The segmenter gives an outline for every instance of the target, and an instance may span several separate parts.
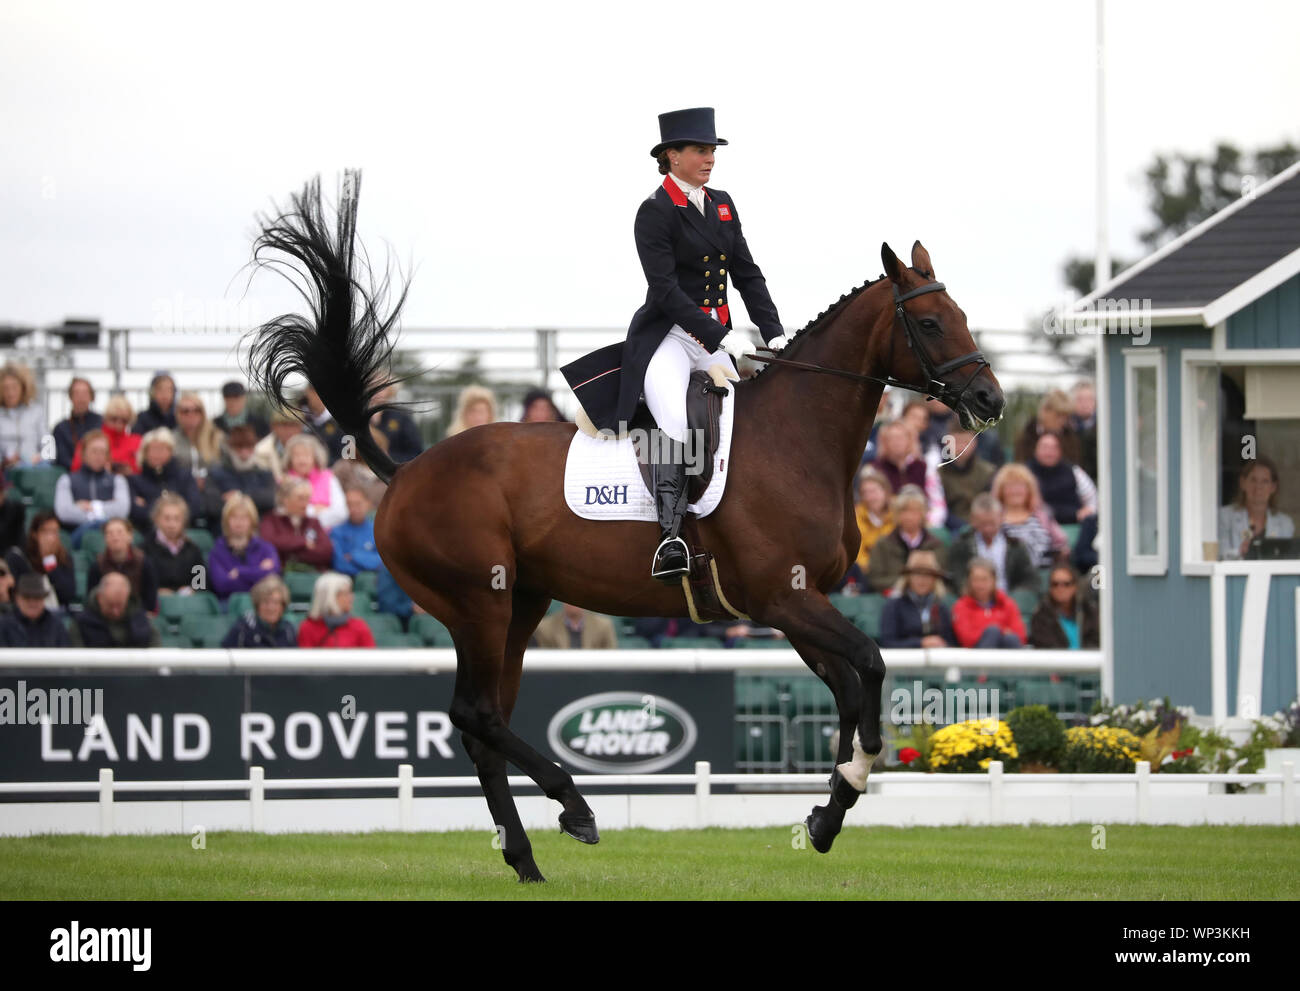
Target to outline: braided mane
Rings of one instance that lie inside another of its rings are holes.
[[[788,343],[780,355],[790,357],[792,348],[808,335],[824,326],[846,306],[858,297],[862,292],[886,278],[883,274],[875,280],[870,280],[842,295],[797,332],[790,336]],[[762,362],[750,380],[757,379],[774,366]]]

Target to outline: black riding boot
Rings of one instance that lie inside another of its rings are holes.
[[[680,577],[689,573],[689,561],[687,544],[679,535],[681,524],[687,507],[687,481],[685,447],[683,443],[663,437],[660,452],[669,463],[653,463],[652,470],[661,540],[652,563],[652,576],[668,584],[679,584]]]

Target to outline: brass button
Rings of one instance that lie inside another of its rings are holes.
[[[726,254],[722,254],[719,256],[720,260],[725,261],[726,259]],[[707,257],[706,260],[707,262]]]
[[[719,271],[719,275],[725,276],[726,272],[725,268],[720,268]],[[707,272],[706,275],[707,277]]]
[[[725,285],[720,283],[719,285],[718,283],[718,288],[719,290],[723,290],[725,289]]]
[[[706,306],[712,305],[711,304],[710,300],[706,298],[702,303]]]
[[[706,279],[710,277],[710,271],[706,270],[705,274],[704,275]]]
[[[709,256],[705,254],[702,259],[703,262],[706,263],[709,261]]]

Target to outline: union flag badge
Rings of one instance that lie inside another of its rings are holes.
[[[719,204],[717,208],[720,221],[728,221],[732,220],[732,215],[729,206],[726,204]]]

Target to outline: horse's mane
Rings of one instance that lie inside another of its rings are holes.
[[[827,324],[840,312],[867,289],[885,279],[883,274],[875,280],[870,280],[842,295],[803,327],[790,337],[785,349],[780,354],[785,357],[792,356],[792,349],[797,348],[798,344],[809,335]],[[761,363],[750,380],[757,379],[775,365]]]

